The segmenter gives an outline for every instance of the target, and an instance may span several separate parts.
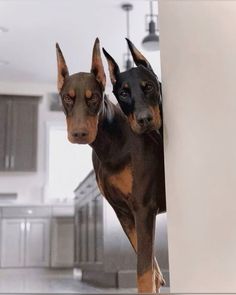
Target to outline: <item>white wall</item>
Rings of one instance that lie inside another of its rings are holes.
[[[161,53],[162,73],[164,100],[166,176],[167,188],[168,232],[171,288],[171,292],[236,292],[236,188],[236,56],[236,1],[230,1],[160,0]]]

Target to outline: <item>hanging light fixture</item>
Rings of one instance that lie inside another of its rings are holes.
[[[142,44],[143,48],[149,51],[154,51],[159,50],[159,34],[156,34],[157,31],[158,33],[158,29],[156,27],[156,23],[154,19],[156,18],[156,21],[158,16],[153,14],[153,1],[150,1],[150,15],[146,15],[146,21],[148,16],[150,19],[149,24],[148,22],[148,27],[146,30],[148,31],[148,35],[143,39]]]
[[[129,14],[132,9],[133,9],[133,5],[129,3],[125,3],[127,4],[123,4],[121,7],[126,13],[126,38],[130,39],[130,21]],[[124,54],[124,67],[127,71],[128,70],[132,67],[133,63],[131,59],[131,55],[128,46],[127,47],[127,53]]]

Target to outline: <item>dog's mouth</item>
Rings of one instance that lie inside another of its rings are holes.
[[[90,141],[85,139],[76,139],[78,140],[73,139],[69,139],[70,142],[74,144],[90,144]]]
[[[158,107],[149,107],[148,112],[144,113],[144,111],[136,113],[131,113],[128,117],[128,121],[131,128],[134,133],[139,134],[149,133],[153,131],[153,130],[157,130],[161,128],[162,122],[160,115],[160,112]]]
[[[92,136],[88,136],[79,138],[76,138],[72,136],[68,135],[68,140],[73,144],[89,144],[93,143],[96,137]]]
[[[159,129],[157,125],[156,127],[154,124],[147,125],[149,126],[142,127],[137,124],[133,125],[131,125],[131,129],[132,129],[134,133],[138,134],[142,135],[141,134],[153,132],[151,131]]]
[[[135,118],[133,119],[129,118],[129,123],[131,128],[134,133],[139,134],[149,133],[153,131],[153,130],[157,130],[160,129],[161,125],[161,121],[153,121],[147,124],[140,125]]]

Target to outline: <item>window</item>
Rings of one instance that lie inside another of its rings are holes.
[[[63,126],[53,124],[49,124],[48,129],[48,158],[47,162],[48,170],[48,176],[46,190],[46,197],[48,201],[67,202],[72,200],[74,196],[73,191],[78,185],[86,176],[93,168],[92,163],[92,149],[87,145],[72,144],[68,141],[66,128]]]

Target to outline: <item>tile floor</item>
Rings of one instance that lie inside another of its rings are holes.
[[[124,289],[108,288],[106,289],[93,286],[80,281],[79,278],[74,278],[72,270],[56,270],[34,269],[0,269],[0,293],[31,293],[57,293],[55,294],[64,293],[75,293],[86,294],[97,293],[101,294],[122,293],[136,293],[136,289]],[[168,292],[168,290],[164,288],[161,292]]]

